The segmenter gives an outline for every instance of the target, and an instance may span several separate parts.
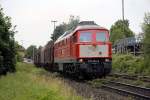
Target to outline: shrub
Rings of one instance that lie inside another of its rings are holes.
[[[0,76],[2,74],[4,70],[3,67],[3,56],[1,56],[1,51],[0,53]]]
[[[17,61],[19,62],[23,62],[23,56],[19,53],[21,52],[17,52],[16,57]]]
[[[1,74],[4,73],[5,75],[5,72],[14,72],[15,70],[15,63],[16,65],[15,56],[16,51],[15,49],[14,40],[15,42],[14,37],[14,33],[15,33],[10,20],[11,20],[11,18],[7,16],[5,16],[4,12],[3,14],[3,10],[0,6],[0,54],[1,52],[0,57],[0,70]]]
[[[135,74],[146,74],[150,73],[150,69],[146,69],[144,65],[144,58],[140,56],[138,57],[134,56],[130,54],[114,54],[113,57],[112,65],[113,67],[113,71],[116,72],[120,73]]]

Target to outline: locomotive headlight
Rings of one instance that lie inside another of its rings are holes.
[[[109,59],[105,59],[105,62],[109,62],[110,60]]]
[[[100,55],[103,53],[100,51],[99,54]]]
[[[79,59],[79,62],[83,62],[83,59]]]

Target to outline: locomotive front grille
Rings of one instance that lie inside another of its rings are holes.
[[[108,45],[95,45],[97,46],[93,45],[80,45],[79,48],[79,56],[82,57],[108,57],[109,55],[108,50],[109,52],[108,48],[109,50]]]

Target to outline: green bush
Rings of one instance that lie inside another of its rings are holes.
[[[1,56],[1,51],[0,53],[0,76],[3,72],[3,56]]]
[[[113,71],[116,72],[120,73],[135,74],[149,74],[150,72],[150,68],[148,69],[147,70],[145,66],[144,65],[144,58],[140,56],[137,57],[130,54],[114,54],[113,57],[112,65],[113,67]]]
[[[14,72],[15,70],[15,66],[16,62],[15,57],[16,52],[15,47],[14,32],[15,34],[13,27],[11,23],[11,18],[7,16],[5,16],[4,12],[3,14],[3,10],[0,6],[0,54],[1,52],[0,57],[0,71],[2,75],[4,73],[5,75],[5,72]]]
[[[0,67],[2,67],[3,63],[3,56],[1,56],[1,51],[0,54]]]
[[[16,58],[18,62],[23,62],[23,56],[18,52],[17,51]]]

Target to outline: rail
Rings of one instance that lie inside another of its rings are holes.
[[[104,89],[108,89],[113,91],[117,91],[116,92],[121,94],[124,95],[129,95],[139,99],[140,100],[150,100],[150,88],[146,88],[132,85],[118,82],[111,81],[107,81],[109,82],[107,83],[102,86]]]

